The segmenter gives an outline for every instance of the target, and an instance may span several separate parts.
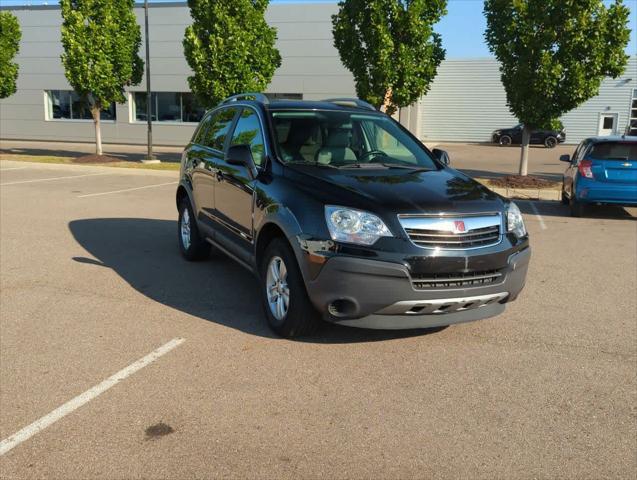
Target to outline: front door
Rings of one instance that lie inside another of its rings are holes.
[[[600,114],[598,129],[598,136],[608,136],[616,134],[618,121],[618,113],[612,113],[608,114]]]
[[[247,168],[235,165],[231,165],[224,160],[218,166],[217,182],[215,186],[215,214],[219,223],[216,237],[217,241],[237,256],[248,261],[252,251],[251,247],[253,239],[253,210],[254,178]],[[264,138],[259,117],[256,111],[249,107],[244,107],[238,118],[228,146],[237,145],[246,145],[250,147],[255,165],[259,170],[265,157]]]

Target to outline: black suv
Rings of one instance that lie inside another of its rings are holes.
[[[531,144],[543,145],[548,148],[552,148],[565,141],[566,137],[565,131],[543,130],[534,130],[531,132],[530,143]],[[511,128],[499,129],[492,132],[492,142],[504,146],[508,146],[514,144],[519,145],[522,141],[523,124],[519,124]]]
[[[358,99],[335,99],[323,101],[269,101],[259,93],[233,96],[205,115],[183,154],[177,195],[179,247],[189,261],[206,257],[212,245],[257,275],[263,305],[269,324],[279,335],[291,337],[313,332],[323,319],[344,325],[386,329],[429,328],[490,317],[503,312],[505,303],[515,300],[523,287],[530,257],[529,239],[518,206],[450,167],[447,152],[428,149],[397,122]]]

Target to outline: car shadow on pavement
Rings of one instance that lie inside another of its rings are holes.
[[[69,223],[69,228],[76,241],[95,258],[73,257],[74,261],[84,264],[89,268],[110,267],[133,288],[153,300],[191,315],[254,335],[271,338],[277,338],[267,326],[258,294],[258,283],[253,275],[230,259],[219,253],[214,253],[209,261],[197,262],[187,262],[180,255],[177,244],[177,228],[176,221],[139,218],[97,218],[76,220]],[[433,333],[441,329],[386,331],[357,329],[327,324],[316,335],[299,339],[304,342],[327,343],[347,343],[380,341]]]
[[[529,215],[535,215],[539,214],[545,217],[571,217],[570,211],[568,205],[564,205],[556,201],[537,201],[531,200],[513,199],[523,213]],[[621,207],[606,205],[594,205],[586,207],[586,213],[583,219],[593,219],[628,220],[637,221],[637,216],[632,215],[629,211]]]

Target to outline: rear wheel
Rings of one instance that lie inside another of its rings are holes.
[[[211,246],[200,235],[198,228],[190,202],[187,198],[183,198],[179,204],[178,231],[178,240],[180,251],[183,257],[190,261],[202,260],[208,257],[210,252]]]
[[[507,146],[511,145],[512,141],[511,137],[507,135],[502,135],[499,140],[499,144],[502,146]]]
[[[561,196],[561,203],[564,205],[568,205],[569,203],[569,199],[566,195],[566,193],[564,183],[562,183]]]
[[[569,200],[569,204],[571,216],[576,217],[583,217],[586,212],[586,205],[578,201],[572,192]]]
[[[260,278],[262,302],[269,325],[279,335],[289,338],[311,334],[317,331],[321,323],[320,316],[309,299],[301,273],[292,250],[285,240],[276,237],[267,247],[261,261],[260,270]]]
[[[552,136],[549,136],[545,138],[544,145],[548,148],[554,148],[557,144],[558,142],[556,137]]]

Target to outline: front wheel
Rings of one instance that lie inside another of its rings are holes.
[[[549,148],[554,149],[558,142],[555,136],[550,136],[546,138],[544,142],[545,147]]]
[[[309,335],[317,331],[321,321],[318,313],[309,299],[301,273],[292,250],[285,240],[276,237],[268,246],[263,256],[260,267],[260,287],[262,294],[262,301],[267,319],[270,326],[277,334],[289,338],[300,336]]]

